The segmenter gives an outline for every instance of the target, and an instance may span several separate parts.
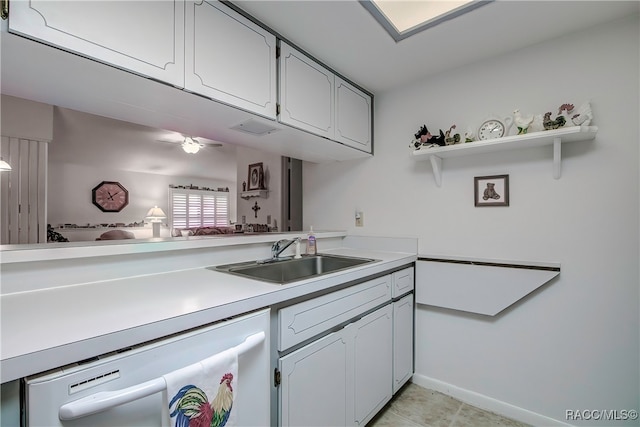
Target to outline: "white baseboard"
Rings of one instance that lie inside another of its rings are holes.
[[[463,402],[484,410],[487,410],[512,419],[535,426],[543,427],[560,426],[571,426],[570,424],[527,410],[493,398],[428,377],[418,374],[414,374],[411,381],[415,384],[428,389],[434,390],[455,398]]]

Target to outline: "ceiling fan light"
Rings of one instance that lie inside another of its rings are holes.
[[[1,159],[0,160],[0,171],[8,171],[12,170],[11,166],[5,161]]]
[[[181,146],[185,152],[190,154],[194,154],[198,152],[202,146],[199,142],[190,137],[185,137],[185,139]]]

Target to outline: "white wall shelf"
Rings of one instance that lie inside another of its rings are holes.
[[[252,190],[250,191],[244,191],[240,193],[240,197],[246,200],[247,200],[254,197],[258,197],[267,198],[268,192],[268,190]]]
[[[442,171],[442,159],[446,158],[488,153],[511,149],[553,145],[553,177],[558,180],[561,175],[561,144],[567,142],[594,140],[598,130],[597,126],[575,126],[554,130],[535,132],[522,135],[514,135],[488,141],[477,141],[469,143],[424,149],[413,151],[414,160],[430,160],[432,167],[436,186],[441,187]]]

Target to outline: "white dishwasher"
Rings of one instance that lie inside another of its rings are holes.
[[[67,366],[25,379],[25,398],[23,402],[27,426],[77,426],[108,427],[159,426],[165,424],[163,413],[166,403],[163,392],[166,387],[163,375],[192,364],[233,347],[238,351],[238,378],[233,394],[233,404],[237,425],[246,426],[268,426],[270,418],[269,310],[266,309],[141,345],[122,351],[101,356],[89,362]]]

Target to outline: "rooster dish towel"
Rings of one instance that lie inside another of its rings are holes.
[[[234,396],[237,392],[236,387],[238,379],[238,352],[234,349],[230,349],[197,363],[175,371],[164,376],[167,384],[165,418],[168,414],[168,425],[178,427],[209,427],[236,426],[236,420],[233,404]]]

